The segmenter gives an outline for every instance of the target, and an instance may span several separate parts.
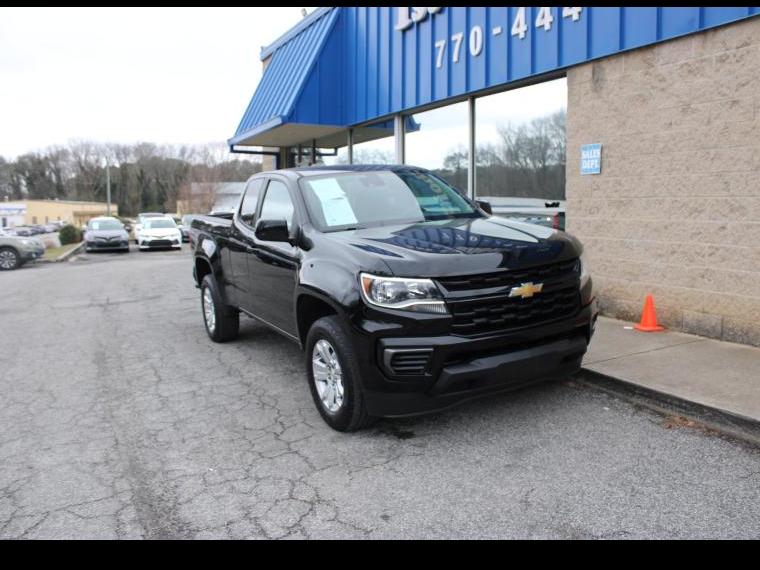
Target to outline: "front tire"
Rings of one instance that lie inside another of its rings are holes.
[[[0,248],[0,271],[8,271],[20,268],[22,264],[18,252],[14,249],[9,247]]]
[[[201,285],[201,305],[205,328],[209,337],[213,342],[222,343],[230,341],[236,338],[239,332],[239,312],[224,304],[216,282],[213,276],[206,274]]]
[[[326,317],[317,321],[308,333],[306,345],[306,369],[313,400],[324,421],[333,429],[340,432],[354,432],[369,426],[374,420],[367,412],[359,380],[360,376],[357,363],[357,356],[337,317]]]

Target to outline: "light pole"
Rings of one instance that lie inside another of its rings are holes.
[[[106,158],[106,175],[107,181],[106,179],[107,202],[107,216],[111,217],[111,190],[110,167],[110,161]]]
[[[105,162],[106,174],[106,182],[107,216],[111,217],[111,188],[110,165],[111,161],[110,156],[106,155],[104,158]]]

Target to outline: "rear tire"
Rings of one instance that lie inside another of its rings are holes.
[[[349,339],[337,317],[332,316],[320,319],[312,327],[307,335],[305,360],[308,379],[314,403],[325,422],[333,429],[340,432],[351,432],[360,430],[372,424],[376,420],[367,413],[359,378],[360,374],[357,363],[357,356]],[[333,366],[328,368],[329,361],[333,361]]]
[[[0,271],[8,271],[20,268],[22,264],[20,256],[16,250],[10,247],[0,248]]]
[[[239,333],[239,312],[224,303],[213,275],[205,275],[201,285],[201,305],[205,328],[209,337],[213,342],[222,343],[235,339]]]

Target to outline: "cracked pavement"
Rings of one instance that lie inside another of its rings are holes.
[[[250,320],[243,319],[239,341],[214,346],[204,333],[197,291],[192,286],[190,253],[181,252],[81,255],[66,264],[30,266],[0,277],[0,539],[83,538],[109,539],[318,538],[760,538],[760,450],[698,430],[666,427],[666,418],[569,381],[473,402],[448,412],[420,418],[382,422],[353,436],[333,432],[322,422],[311,401],[300,351],[295,345]]]

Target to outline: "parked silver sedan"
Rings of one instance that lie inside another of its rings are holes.
[[[17,269],[23,266],[27,262],[38,259],[44,255],[45,248],[41,241],[35,238],[14,236],[0,230],[0,271],[7,271]]]

